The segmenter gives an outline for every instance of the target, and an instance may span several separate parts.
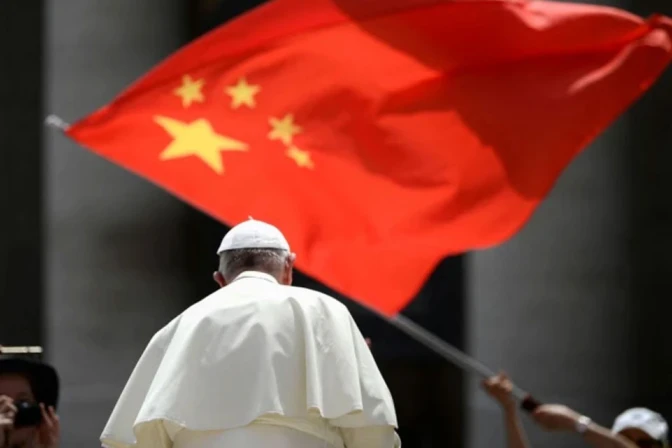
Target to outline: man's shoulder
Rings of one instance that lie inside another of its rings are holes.
[[[331,296],[325,293],[315,290],[303,287],[293,286],[284,286],[287,296],[303,302],[317,306],[325,307],[342,312],[344,311],[349,313],[348,309],[342,302]]]
[[[171,341],[175,332],[184,313],[182,312],[175,317],[169,322],[157,331],[154,334],[150,340],[148,347],[157,347],[163,350],[167,344]]]
[[[226,287],[218,290],[186,309],[180,316],[186,316],[190,319],[210,316],[214,312],[231,312],[237,310],[244,310],[248,311],[253,309],[257,312],[273,312],[288,306],[292,303],[297,304],[305,310],[314,309],[326,310],[331,314],[350,314],[348,309],[343,303],[327,294],[313,289],[296,286],[290,286],[266,282],[261,282],[253,289],[249,289],[250,283],[235,288],[231,287]]]
[[[295,297],[307,297],[318,298],[322,300],[339,302],[334,298],[322,292],[312,289],[304,287],[296,286],[281,286],[284,288],[288,295],[291,295]]]

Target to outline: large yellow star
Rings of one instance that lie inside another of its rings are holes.
[[[182,81],[182,85],[173,91],[173,93],[181,98],[183,107],[189,107],[194,102],[202,103],[204,100],[204,96],[202,92],[202,88],[205,83],[204,79],[193,80],[189,75],[184,75]]]
[[[156,115],[153,120],[162,127],[174,139],[160,155],[161,161],[190,156],[197,156],[218,174],[223,174],[224,165],[219,151],[247,151],[248,145],[244,143],[216,133],[207,119],[199,119],[190,123],[186,123],[170,118]]]
[[[294,136],[301,132],[302,128],[295,124],[293,114],[287,114],[281,120],[273,117],[269,118],[269,124],[271,125],[272,129],[268,136],[269,139],[274,140],[281,140],[286,145],[290,145]]]
[[[261,89],[260,85],[252,85],[248,84],[246,78],[242,76],[236,85],[227,87],[225,92],[232,97],[231,108],[236,109],[243,105],[253,108],[256,106],[255,95],[258,94]]]
[[[291,158],[298,165],[296,166],[312,169],[314,168],[314,164],[311,157],[310,152],[302,150],[294,146],[292,146],[287,149],[286,153],[287,157]]]

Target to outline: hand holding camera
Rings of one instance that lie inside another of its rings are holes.
[[[29,403],[25,401],[14,402],[10,397],[4,396],[0,396],[0,447],[6,447],[10,439],[11,432],[16,429],[35,427],[37,428],[37,434],[38,446],[46,448],[57,448],[60,434],[60,426],[59,419],[53,407],[46,407],[42,404],[38,405]]]
[[[0,396],[0,447],[6,446],[9,435],[9,431],[14,427],[14,420],[17,410],[13,403],[12,399],[6,396]]]

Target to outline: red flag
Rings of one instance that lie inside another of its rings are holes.
[[[539,1],[323,0],[277,0],[215,30],[174,54],[108,105],[70,127],[67,134],[96,153],[151,180],[191,204],[232,226],[250,215],[276,224],[287,236],[298,256],[299,269],[349,296],[390,315],[400,310],[417,292],[442,257],[503,242],[520,229],[572,158],[653,83],[671,60],[672,21],[662,16],[647,21],[613,8]]]

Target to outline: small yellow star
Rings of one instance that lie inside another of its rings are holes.
[[[183,107],[187,108],[194,102],[202,103],[204,100],[204,96],[202,92],[202,88],[205,83],[204,79],[193,80],[189,75],[184,75],[182,81],[182,85],[173,91],[173,93],[181,98]]]
[[[310,152],[302,150],[294,146],[292,146],[287,149],[286,153],[287,157],[291,158],[297,165],[297,166],[310,169],[314,169],[314,164],[311,157]]]
[[[197,156],[218,174],[224,173],[224,165],[219,151],[247,151],[248,145],[244,143],[216,133],[207,119],[199,119],[190,123],[186,123],[170,118],[156,115],[153,120],[164,129],[174,139],[160,155],[161,161],[190,156]]]
[[[232,97],[231,108],[236,109],[243,105],[253,108],[256,106],[255,95],[258,94],[261,89],[260,85],[252,85],[248,84],[246,78],[242,77],[235,86],[230,86],[226,88],[226,93]]]
[[[268,134],[268,138],[272,140],[281,140],[286,145],[290,145],[294,136],[301,132],[302,128],[295,124],[293,114],[288,114],[281,119],[279,119],[272,117],[268,120],[273,130]]]

